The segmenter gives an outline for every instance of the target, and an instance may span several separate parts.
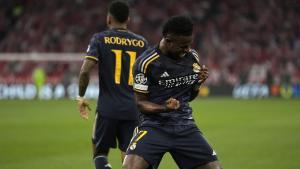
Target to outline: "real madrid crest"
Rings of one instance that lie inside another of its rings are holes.
[[[129,150],[134,150],[136,147],[136,143],[132,143],[129,148],[131,149]]]
[[[199,73],[201,69],[200,65],[197,63],[195,63],[191,66],[193,66],[193,70],[195,73]]]

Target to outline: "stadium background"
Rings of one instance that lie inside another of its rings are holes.
[[[199,99],[192,103],[198,124],[216,149],[224,168],[257,168],[270,168],[287,169],[300,168],[299,158],[300,154],[300,103],[300,2],[296,0],[224,0],[201,0],[172,0],[168,1],[154,0],[129,0],[133,7],[129,29],[145,36],[152,46],[160,39],[161,24],[171,15],[185,13],[190,14],[196,23],[193,47],[200,53],[202,62],[210,68],[210,76],[200,93]],[[53,0],[49,1],[27,0],[0,0],[0,165],[0,169],[68,168],[92,168],[90,145],[90,133],[93,120],[83,121],[79,118],[73,98],[77,95],[77,78],[83,56],[90,38],[94,33],[105,29],[106,9],[108,0]],[[97,96],[97,73],[95,68],[87,94],[94,107]],[[112,151],[111,157],[113,167],[121,168],[117,151]],[[177,168],[167,155],[159,168]]]

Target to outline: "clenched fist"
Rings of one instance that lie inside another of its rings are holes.
[[[168,109],[175,110],[179,108],[180,106],[180,102],[177,100],[173,98],[169,98],[165,103],[166,108]]]

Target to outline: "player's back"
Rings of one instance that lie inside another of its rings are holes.
[[[136,119],[137,110],[136,105],[134,101],[132,85],[133,84],[132,67],[136,59],[147,47],[147,43],[145,39],[141,36],[133,33],[125,29],[109,29],[93,36],[99,41],[100,45],[98,49],[99,57],[98,55],[99,63],[99,79],[100,91],[98,100],[97,111],[103,116],[112,118],[123,119]]]

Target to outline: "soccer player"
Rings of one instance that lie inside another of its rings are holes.
[[[155,48],[150,48],[141,55],[137,60],[134,66],[134,75],[135,81],[133,86],[138,107],[141,114],[140,124],[137,131],[128,147],[123,165],[123,169],[138,169],[157,168],[163,156],[166,152],[170,153],[180,169],[220,169],[216,154],[205,139],[196,125],[192,115],[192,110],[188,103],[197,96],[200,85],[208,78],[208,69],[204,66],[200,66],[199,57],[196,51],[191,48],[192,40],[193,24],[190,18],[183,15],[171,17],[164,25],[162,33],[163,37],[159,44]]]
[[[96,169],[108,169],[112,167],[107,160],[109,149],[116,147],[116,141],[118,141],[118,147],[121,151],[121,158],[124,159],[125,152],[138,121],[137,112],[137,107],[135,103],[132,86],[133,82],[132,71],[132,67],[136,59],[147,47],[147,41],[141,36],[129,31],[127,25],[129,18],[129,5],[124,1],[112,1],[109,6],[107,18],[107,25],[109,29],[99,33],[94,34],[88,47],[86,56],[80,71],[79,80],[79,86],[78,107],[81,117],[88,119],[88,113],[89,105],[87,101],[84,97],[89,81],[89,75],[93,67],[98,63],[99,85],[99,94],[92,140],[93,146],[93,153]]]

